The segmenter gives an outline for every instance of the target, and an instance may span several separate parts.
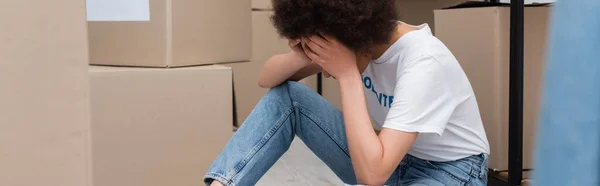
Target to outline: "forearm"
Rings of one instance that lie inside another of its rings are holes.
[[[373,129],[368,111],[360,76],[358,73],[352,78],[340,79],[340,83],[342,107],[346,129],[346,133],[353,165],[359,183],[372,183],[374,179],[380,178],[383,158],[383,146],[377,135]]]
[[[260,87],[267,88],[271,88],[280,84],[285,81],[289,79],[300,71],[305,67],[311,63],[310,60],[298,56],[293,52],[286,53],[272,56],[265,64],[262,69],[260,74],[258,83]]]
[[[383,185],[391,175],[410,148],[419,133],[405,132],[389,129],[383,129],[379,135],[373,130],[371,120],[368,112],[362,82],[359,74],[350,77],[340,78],[340,83],[342,106],[346,130],[347,139],[349,146],[350,154],[358,182],[362,184],[373,185]]]

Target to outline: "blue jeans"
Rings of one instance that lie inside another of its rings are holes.
[[[552,17],[552,22],[545,79],[544,95],[537,141],[537,151],[534,175],[534,184],[541,186],[583,186],[600,185],[600,44],[600,0],[561,0],[556,3]]]
[[[350,184],[357,184],[347,144],[342,112],[325,100],[311,89],[298,82],[287,82],[269,91],[256,106],[250,115],[230,140],[222,152],[209,169],[205,177],[206,185],[216,180],[226,185],[236,185],[243,186],[254,185],[267,171],[288,149],[293,139],[296,135],[344,182]],[[451,162],[436,162],[428,161],[407,155],[387,182],[388,185],[425,185],[429,186],[460,185],[470,185],[485,186],[487,181],[487,155],[482,154]]]

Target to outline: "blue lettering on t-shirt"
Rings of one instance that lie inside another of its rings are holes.
[[[386,107],[390,108],[392,104],[394,96],[393,96],[378,92],[375,87],[372,80],[369,76],[363,76],[362,75],[364,87],[367,89],[370,89],[372,93],[374,93],[378,100],[378,103],[384,107]]]
[[[381,96],[385,97],[382,99],[387,100],[388,96],[384,94]],[[387,107],[388,103],[387,105],[387,101],[384,101],[383,106],[386,107]]]

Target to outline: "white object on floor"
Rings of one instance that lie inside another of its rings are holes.
[[[256,185],[261,186],[336,186],[344,185],[343,183],[319,158],[311,152],[299,138],[295,138],[290,148],[261,179]]]

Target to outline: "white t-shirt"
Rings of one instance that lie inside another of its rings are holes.
[[[489,146],[482,122],[474,93],[467,77],[456,59],[443,43],[432,35],[430,28],[427,24],[416,26],[417,30],[409,32],[396,41],[380,58],[371,62],[362,75],[366,98],[370,115],[377,126],[407,132],[419,132],[418,136],[408,153],[419,158],[432,161],[452,161],[482,153],[489,154]]]

